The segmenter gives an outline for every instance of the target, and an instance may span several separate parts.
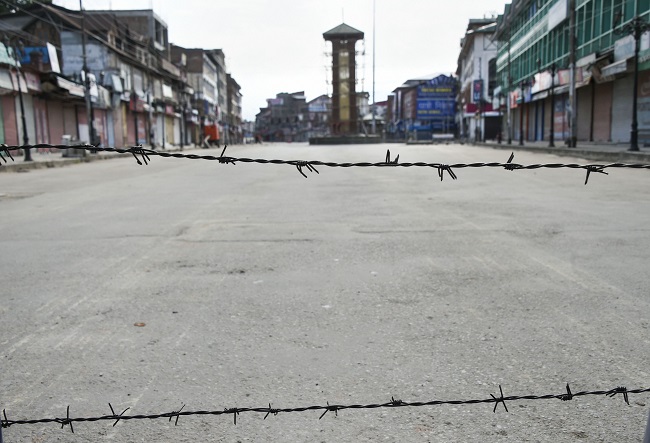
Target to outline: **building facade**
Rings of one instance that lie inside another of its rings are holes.
[[[199,51],[199,66],[182,51],[177,51],[169,42],[167,25],[152,10],[104,11],[76,11],[49,4],[37,3],[31,6],[17,7],[15,13],[0,15],[0,23],[12,41],[0,49],[0,142],[9,144],[36,143],[88,142],[117,147],[136,145],[149,145],[160,148],[203,142],[206,125],[214,128],[213,139],[218,140],[218,112],[220,102],[226,110],[228,103],[225,58],[221,50]],[[238,84],[231,108],[241,122],[241,92]],[[24,44],[24,48],[16,48],[19,38]],[[223,91],[219,91],[219,84],[223,84]]]
[[[507,109],[505,123],[507,138],[518,140],[522,143],[529,140],[545,140],[573,145],[581,141],[629,143],[631,138],[632,107],[633,101],[635,37],[624,27],[638,17],[647,22],[650,15],[650,0],[515,0],[505,8],[504,13],[498,17],[495,37],[499,43],[497,69]],[[647,32],[639,38],[640,49],[638,82],[639,138],[642,143],[650,143],[650,113],[643,104],[650,103],[650,95],[642,85],[650,83],[650,47]]]
[[[457,130],[456,117],[456,101],[458,93],[458,81],[453,75],[436,74],[429,76],[407,80],[404,84],[394,90],[388,101],[389,107],[387,114],[391,120],[386,122],[386,135],[388,140],[431,140],[435,134],[455,134]]]
[[[500,131],[499,107],[493,107],[493,100],[495,85],[497,79],[496,74],[497,45],[492,36],[496,28],[496,19],[470,19],[465,35],[461,41],[456,74],[458,78],[459,87],[457,123],[461,139],[483,140],[497,138]]]
[[[256,119],[256,133],[259,134],[264,141],[283,141],[287,142],[298,141],[304,142],[308,140],[308,114],[309,114],[304,91],[290,93],[277,93],[275,98],[267,99],[267,107],[261,109]]]

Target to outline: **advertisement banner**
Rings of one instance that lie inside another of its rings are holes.
[[[474,103],[478,103],[482,100],[483,94],[483,79],[473,80],[473,87],[472,100]]]
[[[416,119],[422,120],[444,118],[452,118],[455,114],[455,102],[452,100],[419,99],[418,99],[417,102],[417,111]]]

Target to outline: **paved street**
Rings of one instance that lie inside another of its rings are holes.
[[[98,417],[130,408],[125,415],[208,410],[254,407],[290,408],[332,404],[365,405],[397,399],[410,402],[486,399],[503,389],[504,396],[562,394],[569,382],[572,392],[650,387],[650,275],[650,170],[611,169],[607,175],[593,173],[585,187],[585,171],[572,169],[517,171],[489,168],[455,170],[458,181],[427,168],[320,168],[304,179],[293,166],[217,162],[153,157],[150,166],[138,166],[131,155],[119,159],[0,175],[0,266],[3,270],[0,286],[0,406],[11,420],[65,417],[68,404],[71,417]],[[650,393],[630,394],[627,406],[622,396],[586,396],[563,402],[559,400],[517,400],[504,405],[474,404],[333,411],[312,411],[280,414],[240,413],[234,426],[232,416],[181,416],[176,427],[166,419],[74,423],[74,435],[57,423],[12,426],[1,431],[6,442],[79,442],[394,441],[641,442],[650,408]],[[304,143],[229,147],[227,154],[235,157],[352,162],[383,162],[387,149],[402,162],[505,162],[511,152],[464,145],[401,145],[309,146]],[[515,151],[515,163],[590,163],[582,159]]]

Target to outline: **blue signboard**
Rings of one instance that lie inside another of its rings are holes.
[[[21,64],[29,64],[31,61],[32,53],[37,52],[41,54],[42,60],[45,64],[49,63],[49,55],[47,47],[44,46],[40,47],[25,47],[22,53]]]
[[[455,112],[455,103],[457,92],[457,80],[450,76],[441,75],[418,85],[417,96],[416,118],[419,120],[444,120],[453,119]]]
[[[451,99],[445,98],[447,99],[417,99],[417,109],[416,118],[422,120],[436,119],[453,117],[455,113],[455,102]]]

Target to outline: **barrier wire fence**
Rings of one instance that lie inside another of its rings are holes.
[[[520,170],[553,169],[578,169],[586,171],[585,184],[587,184],[591,173],[608,174],[607,169],[619,168],[636,169],[650,169],[650,164],[632,163],[587,164],[565,163],[525,164],[513,163],[515,153],[512,153],[506,163],[494,162],[457,163],[451,164],[419,162],[399,162],[399,154],[392,160],[389,149],[383,162],[332,162],[316,160],[290,160],[230,157],[225,155],[226,145],[220,156],[176,153],[147,149],[140,145],[123,148],[104,147],[89,145],[63,145],[41,144],[25,146],[10,146],[2,144],[0,148],[0,166],[9,160],[15,161],[10,152],[25,149],[57,149],[61,150],[76,149],[93,152],[112,152],[122,154],[131,154],[139,165],[149,165],[152,156],[185,159],[217,161],[221,164],[253,163],[262,164],[287,165],[294,166],[303,177],[307,178],[307,172],[320,174],[316,167],[337,167],[341,168],[364,167],[423,167],[437,170],[440,181],[444,179],[445,173],[454,180],[458,178],[454,170],[469,168],[501,168],[509,171]]]
[[[174,424],[178,425],[179,417],[207,415],[216,416],[233,414],[233,424],[237,425],[237,417],[242,413],[255,413],[264,414],[263,419],[267,419],[270,415],[276,416],[282,413],[293,413],[313,411],[322,411],[318,420],[323,418],[328,412],[334,412],[337,416],[339,411],[358,409],[370,409],[416,407],[450,405],[494,404],[493,413],[501,403],[508,413],[506,402],[529,400],[554,400],[568,401],[578,397],[591,396],[602,396],[613,397],[621,393],[625,403],[629,405],[629,394],[650,393],[650,388],[630,389],[623,387],[616,387],[612,389],[606,390],[572,392],[568,383],[565,393],[557,394],[504,396],[502,386],[499,385],[499,395],[490,394],[490,398],[466,400],[435,400],[420,402],[408,402],[393,398],[388,402],[371,404],[331,404],[285,408],[274,408],[271,403],[266,407],[241,408],[237,407],[208,411],[204,410],[196,411],[184,411],[185,405],[174,411],[147,415],[123,415],[131,408],[126,408],[118,415],[109,402],[111,414],[91,417],[70,417],[70,406],[67,407],[65,417],[18,420],[9,419],[5,409],[0,420],[4,429],[12,426],[45,423],[55,423],[60,424],[62,429],[66,426],[70,426],[70,430],[74,433],[73,423],[85,422],[112,421],[114,426],[121,421],[134,420],[149,420],[165,418],[170,422],[174,419]]]

